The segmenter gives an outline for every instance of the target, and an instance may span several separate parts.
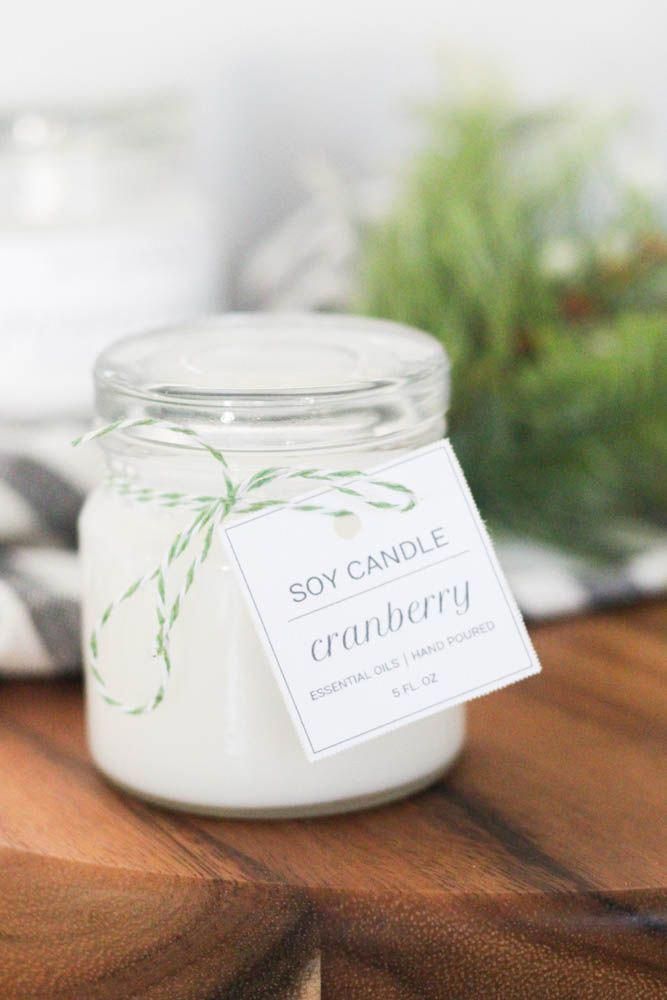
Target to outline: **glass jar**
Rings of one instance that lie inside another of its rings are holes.
[[[90,412],[90,369],[97,354],[120,332],[130,332],[203,314],[220,306],[223,281],[222,250],[217,215],[196,175],[187,109],[179,100],[159,99],[109,106],[18,109],[0,114],[0,270],[3,279],[0,300],[0,419]]]
[[[221,493],[220,465],[192,438],[167,431],[163,422],[185,428],[225,454],[231,479],[240,479],[270,465],[324,469],[367,468],[442,437],[448,392],[448,363],[442,347],[430,335],[391,323],[341,316],[239,314],[121,340],[99,357],[95,373],[98,417],[102,423],[151,417],[162,423],[131,427],[100,438],[111,474],[127,483],[126,497],[106,484],[91,494],[80,517],[80,538],[84,572],[84,636],[88,636],[110,601],[157,564],[192,517],[192,511],[138,502],[135,487],[189,493]],[[429,784],[448,768],[461,749],[464,736],[464,707],[453,707],[311,764],[306,758],[219,538],[215,539],[183,606],[171,640],[172,671],[164,697],[153,711],[130,715],[105,702],[97,688],[87,640],[87,721],[90,746],[97,765],[114,782],[142,797],[178,808],[231,816],[262,817],[318,814],[353,809],[397,798]],[[151,595],[141,590],[114,611],[114,619],[100,634],[96,665],[114,697],[127,703],[150,699],[158,669],[154,655],[155,607]],[[308,492],[294,480],[281,482],[284,498]],[[184,570],[170,567],[170,589],[182,586]],[[323,519],[323,530],[334,530],[332,519]]]

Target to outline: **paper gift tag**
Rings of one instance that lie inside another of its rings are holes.
[[[355,512],[351,517],[338,518],[279,507],[248,515],[221,529],[259,633],[308,758],[316,760],[538,672],[540,665],[450,443],[441,441],[379,466],[356,481],[344,481],[370,499],[382,497],[367,481],[376,478],[402,484],[414,491],[418,503],[408,512],[374,508],[345,495],[345,507]],[[335,510],[341,506],[341,496],[328,486],[301,498]]]

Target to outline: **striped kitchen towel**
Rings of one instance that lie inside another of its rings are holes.
[[[70,442],[87,424],[81,420],[57,420],[0,423],[0,676],[43,676],[67,674],[78,670],[80,662],[79,572],[76,551],[76,522],[86,491],[99,475],[100,460],[94,449],[74,451]]]
[[[73,449],[70,441],[88,425],[87,421],[70,419],[53,421],[0,422],[0,544],[44,544],[72,549],[76,548],[76,520],[86,492],[99,473],[100,460],[94,449]]]
[[[76,673],[80,662],[80,624],[78,559],[75,551],[48,547],[0,547],[0,675],[36,677]]]

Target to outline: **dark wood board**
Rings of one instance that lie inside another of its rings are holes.
[[[666,606],[653,605],[550,624],[532,630],[544,673],[470,705],[470,737],[464,757],[447,778],[430,790],[397,805],[341,817],[285,822],[220,821],[152,808],[111,788],[93,769],[85,746],[80,688],[76,682],[0,684],[0,999],[5,1000],[193,1000],[318,997],[334,1000],[426,1000],[448,998],[667,998],[667,705]]]

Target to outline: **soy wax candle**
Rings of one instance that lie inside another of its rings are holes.
[[[114,430],[99,436],[111,478],[90,495],[80,519],[88,738],[95,763],[114,782],[141,797],[178,808],[228,816],[267,817],[311,815],[355,809],[400,797],[429,784],[449,767],[463,745],[465,708],[457,705],[314,762],[307,760],[210,512],[224,504],[225,483],[248,482],[262,470],[364,470],[441,438],[444,432],[448,389],[448,359],[436,340],[421,332],[391,323],[341,316],[239,314],[123,339],[106,350],[95,365],[98,422]],[[257,479],[256,504],[268,493],[285,501],[309,491],[303,480],[283,474],[270,488]],[[320,518],[322,532],[347,532],[350,518]],[[422,540],[407,539],[400,556],[405,559]],[[195,538],[200,544],[193,557],[180,555]]]

